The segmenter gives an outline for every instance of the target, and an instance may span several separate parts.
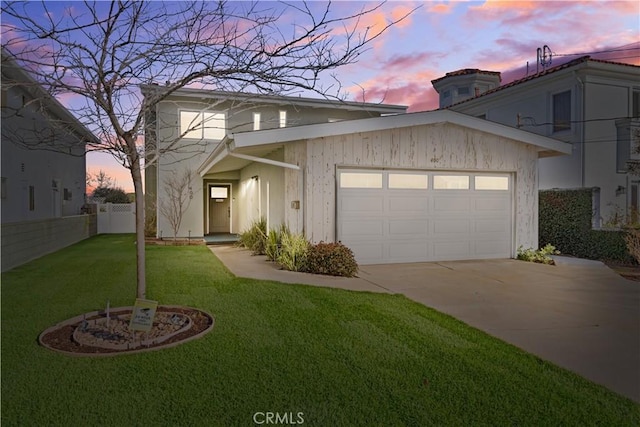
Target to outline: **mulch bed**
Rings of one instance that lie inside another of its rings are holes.
[[[84,321],[81,315],[46,330],[39,337],[40,344],[50,349],[71,355],[84,356],[106,356],[120,354],[128,354],[170,347],[201,337],[213,328],[214,320],[212,316],[205,312],[191,307],[175,306],[159,306],[156,312],[175,312],[184,314],[190,317],[192,324],[190,328],[171,337],[160,343],[147,345],[131,349],[124,349],[120,350],[82,345],[75,341],[73,337],[74,332]],[[97,316],[105,317],[103,313],[93,313],[92,317],[87,317],[87,320]],[[123,311],[120,309],[113,309],[114,314]],[[128,308],[129,314],[132,309]]]

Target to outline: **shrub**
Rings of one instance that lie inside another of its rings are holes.
[[[536,250],[532,248],[526,249],[522,249],[522,246],[519,247],[517,253],[517,259],[525,261],[545,264],[554,265],[555,263],[551,255],[557,254],[561,253],[553,246],[549,244],[540,249]]]
[[[584,258],[625,263],[635,263],[634,258],[630,255],[625,242],[625,231],[619,230],[592,229],[593,211],[592,202],[594,189],[588,188],[584,189],[560,190],[543,190],[539,192],[539,244],[547,244],[553,242],[554,246],[564,254]]]
[[[265,254],[270,261],[277,261],[281,251],[282,240],[282,236],[285,234],[289,235],[290,233],[288,227],[283,223],[279,228],[270,230],[267,236],[265,247]]]
[[[327,243],[321,242],[310,247],[307,257],[307,271],[311,273],[332,275],[337,276],[351,277],[355,276],[358,270],[358,266],[352,251],[340,242],[336,243]]]
[[[257,221],[254,221],[248,230],[240,233],[238,243],[239,245],[251,250],[254,255],[264,255],[266,246],[267,239],[266,220],[262,218]]]
[[[281,247],[277,262],[285,269],[291,271],[306,271],[306,260],[310,244],[306,239],[303,234],[299,234],[283,233],[281,237]]]
[[[629,252],[639,264],[640,262],[640,229],[631,229],[626,232],[625,238],[626,245]]]

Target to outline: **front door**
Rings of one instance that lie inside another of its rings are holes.
[[[230,201],[230,185],[222,185],[218,186],[209,186],[209,233],[230,233],[231,204]]]

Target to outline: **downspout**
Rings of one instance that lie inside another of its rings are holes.
[[[586,104],[585,100],[586,92],[586,88],[584,82],[578,75],[574,70],[575,77],[580,87],[581,105],[581,121],[580,131],[581,151],[581,187],[585,187],[586,183],[585,174],[586,156],[585,152],[586,146],[585,134],[586,124]]]

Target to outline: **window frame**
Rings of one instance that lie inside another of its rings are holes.
[[[226,127],[227,116],[225,112],[219,111],[211,111],[193,110],[186,108],[184,109],[180,109],[178,113],[178,125],[180,133],[182,139],[199,140],[222,140],[226,135],[227,130]],[[189,123],[193,123],[194,120],[198,120],[197,125],[195,128],[186,132],[183,126],[183,114],[195,114],[195,118]],[[208,128],[205,123],[210,120],[214,121],[223,120],[223,128]],[[207,131],[212,132],[222,132],[221,136],[216,135],[216,136],[207,135]],[[199,133],[199,136],[191,136],[192,134]],[[206,118],[206,115],[210,115],[212,118]],[[216,118],[216,116],[221,116],[220,118]]]
[[[571,131],[572,127],[572,92],[570,89],[559,92],[553,93],[551,97],[552,132],[555,133]],[[562,97],[566,97],[565,101],[567,105],[562,105],[557,101],[563,101]],[[563,108],[568,108],[568,110],[564,112]]]

